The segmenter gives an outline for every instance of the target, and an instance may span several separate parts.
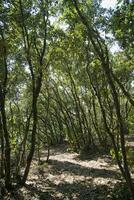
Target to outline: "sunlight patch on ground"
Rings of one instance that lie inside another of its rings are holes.
[[[99,158],[95,160],[91,160],[85,161],[79,160],[77,159],[76,161],[76,157],[80,154],[74,153],[71,154],[71,155],[68,153],[63,153],[65,154],[61,154],[52,156],[51,157],[52,160],[56,160],[64,162],[69,162],[73,164],[77,164],[83,167],[90,168],[95,168],[102,169],[104,166],[105,168],[108,167],[108,163],[104,161],[106,160],[102,158]],[[117,171],[118,169],[117,165],[114,165],[114,164],[110,166],[111,170]]]

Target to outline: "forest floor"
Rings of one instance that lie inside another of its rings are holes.
[[[9,194],[3,199],[10,200],[100,200],[121,199],[120,197],[116,198],[116,194],[113,193],[115,188],[120,188],[120,184],[122,181],[121,175],[117,166],[112,160],[109,156],[100,154],[84,156],[80,156],[78,153],[67,152],[65,146],[61,146],[51,150],[50,160],[48,164],[44,161],[42,165],[38,165],[38,161],[35,159],[32,164],[32,166],[27,183],[24,187],[16,191]],[[46,159],[46,152],[43,152],[41,158],[42,161]],[[112,195],[114,194],[114,198]]]

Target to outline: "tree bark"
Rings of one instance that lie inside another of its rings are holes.
[[[3,61],[4,71],[3,78],[4,76],[2,83],[0,85],[0,109],[2,121],[3,133],[4,133],[5,145],[5,161],[4,159],[5,167],[5,185],[7,189],[10,189],[11,187],[11,182],[10,165],[10,144],[9,133],[7,127],[7,123],[5,107],[5,100],[7,84],[7,78],[8,74],[7,65],[7,54],[6,43],[3,31],[1,29],[0,31],[1,37],[4,45],[3,46]]]

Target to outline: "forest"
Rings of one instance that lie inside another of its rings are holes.
[[[117,0],[115,6],[107,8],[102,6],[103,0],[0,0],[0,199],[7,200],[102,200],[134,200],[134,56],[134,0]]]

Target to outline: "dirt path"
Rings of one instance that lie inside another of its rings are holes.
[[[36,161],[33,162],[33,164],[26,187],[22,188],[16,193],[14,193],[14,198],[11,199],[24,200],[68,200],[99,200],[103,199],[104,200],[111,199],[110,191],[120,180],[120,173],[117,166],[113,164],[111,159],[107,156],[103,155],[103,156],[97,155],[99,156],[91,156],[88,158],[80,158],[77,153],[69,153],[65,152],[65,150],[61,148],[57,148],[52,151],[49,164],[44,163],[43,165],[38,166]],[[43,154],[42,160],[45,158]]]

